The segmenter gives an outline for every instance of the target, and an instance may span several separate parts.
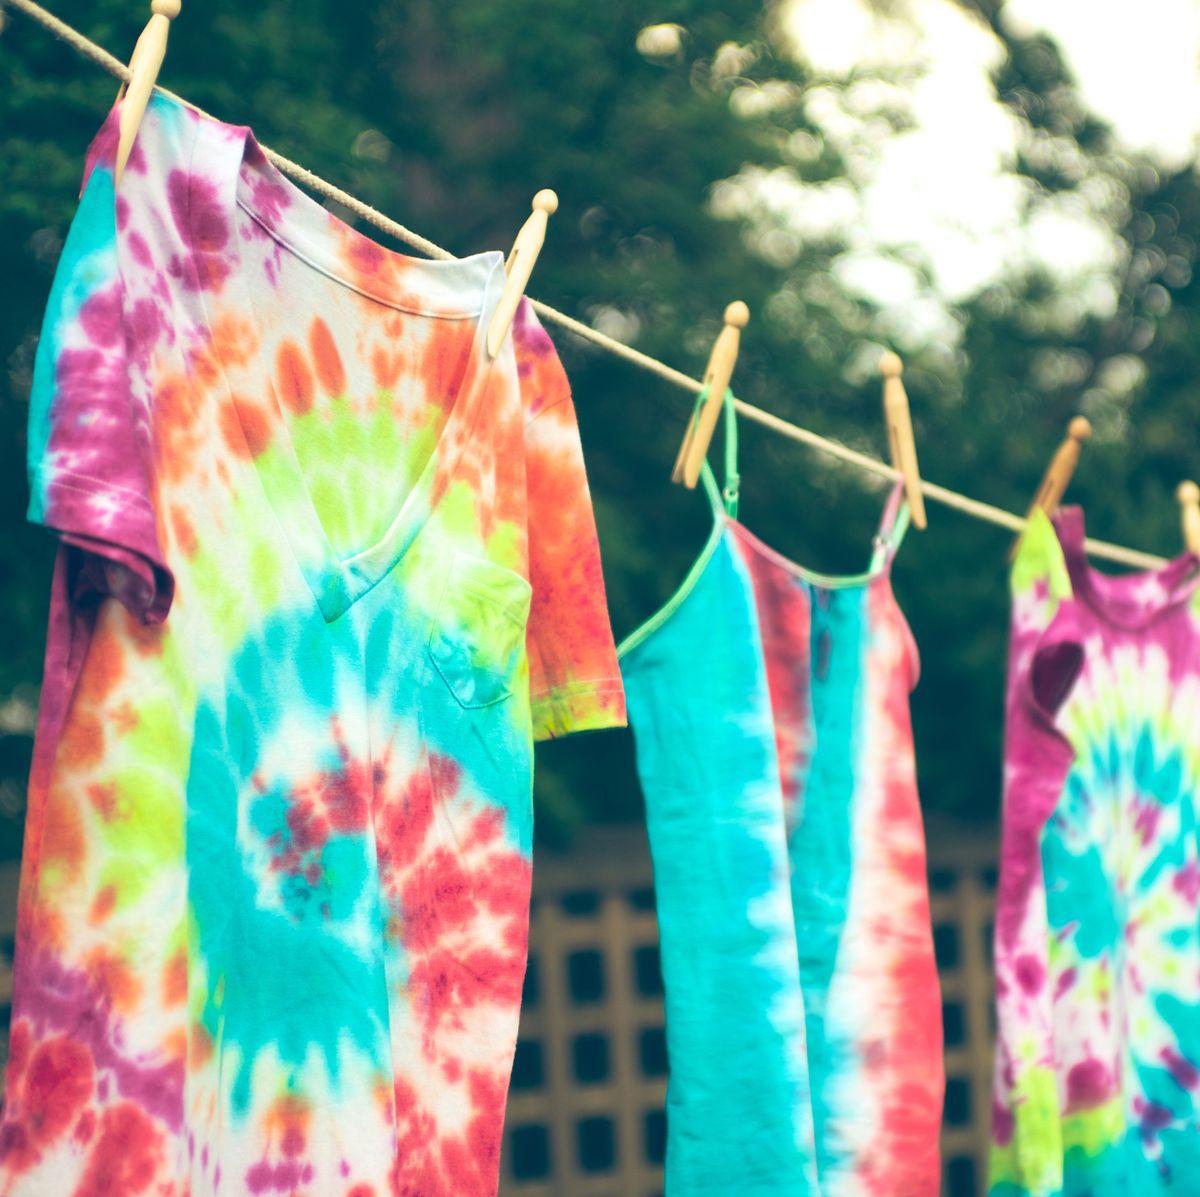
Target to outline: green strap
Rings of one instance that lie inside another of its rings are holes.
[[[702,461],[700,476],[715,514],[719,517],[722,510],[731,518],[737,517],[740,479],[737,470],[737,428],[733,393],[727,389],[724,402],[725,420],[725,448],[724,453],[725,481],[723,489],[719,484],[706,458]],[[667,603],[625,638],[617,648],[618,657],[622,658],[641,644],[670,618],[691,592],[721,542],[726,527],[721,519],[716,517],[704,547],[683,581]],[[707,388],[698,395],[692,419],[696,420],[707,397]]]
[[[731,518],[737,518],[740,492],[740,477],[738,470],[737,420],[733,392],[727,388],[724,400],[725,435],[724,454],[724,486],[720,488],[706,458],[701,464],[701,477],[714,510],[723,510]],[[692,419],[696,421],[709,393],[705,387],[698,395]]]
[[[737,419],[733,392],[727,388],[724,398],[725,428],[725,481],[723,496],[726,513],[732,518],[737,518],[740,493],[740,475],[738,471],[738,448]]]

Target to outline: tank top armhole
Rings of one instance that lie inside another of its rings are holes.
[[[1013,605],[1040,604],[1042,630],[1037,635],[1021,685],[1022,697],[1039,723],[1055,731],[1058,713],[1072,690],[1082,668],[1084,651],[1082,630],[1079,626],[1066,554],[1056,525],[1046,513],[1039,509],[1032,514],[1018,545],[1011,569],[1010,581]]]
[[[904,495],[904,482],[898,481],[890,490],[873,543],[874,549],[866,579],[880,579],[884,586],[902,644],[906,672],[906,692],[911,695],[915,690],[921,677],[921,660],[918,645],[906,614],[896,598],[892,577],[892,565],[911,523],[910,510]]]
[[[617,651],[618,660],[642,644],[676,612],[698,583],[723,536],[728,520],[736,518],[739,500],[740,478],[738,471],[738,445],[735,401],[732,391],[727,388],[723,400],[724,429],[725,433],[724,464],[725,481],[723,486],[719,484],[707,460],[701,462],[700,479],[712,512],[713,524],[705,545],[679,586],[666,603],[620,642]],[[709,393],[706,386],[697,396],[692,419],[697,419]]]
[[[1065,629],[1048,629],[1035,649],[1025,684],[1025,696],[1041,719],[1053,725],[1059,711],[1069,695],[1082,669],[1084,650],[1081,637]]]
[[[721,491],[708,464],[704,463],[700,474],[713,512],[713,524],[706,542],[682,581],[670,598],[655,612],[624,638],[618,645],[617,654],[619,659],[642,644],[674,614],[692,592],[705,570],[724,534],[725,526]]]
[[[921,677],[921,657],[919,647],[906,613],[899,603],[895,594],[890,571],[886,571],[883,583],[886,587],[889,600],[903,645],[904,659],[907,671],[906,685],[907,693],[911,695],[916,689]]]

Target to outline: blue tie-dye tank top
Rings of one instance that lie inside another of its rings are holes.
[[[855,578],[822,578],[786,561],[737,521],[736,424],[726,397],[727,481],[722,493],[706,465],[702,477],[714,511],[714,530],[677,596],[620,647],[653,858],[666,998],[669,1059],[667,1197],[798,1195],[849,1197],[935,1197],[939,1181],[938,1137],[944,1083],[939,992],[934,960],[908,705],[918,666],[914,642],[890,589],[890,562],[908,521],[898,488],[892,493],[870,571]]]

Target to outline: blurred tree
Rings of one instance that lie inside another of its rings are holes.
[[[263,140],[462,254],[509,244],[538,186],[553,183],[563,203],[537,274],[537,292],[584,316],[626,330],[648,349],[695,370],[727,299],[739,293],[757,305],[782,284],[779,269],[745,260],[738,229],[705,210],[711,185],[748,162],[779,163],[774,124],[736,116],[727,100],[735,80],[786,78],[795,70],[768,50],[761,4],[673,2],[661,14],[670,21],[640,40],[645,8],[629,1],[612,5],[472,2],[450,6],[385,0],[358,8],[352,22],[329,0],[239,8],[187,5],[174,30],[161,82],[225,120],[252,123]],[[114,96],[114,82],[22,16],[11,15],[0,44],[0,63],[12,85],[0,97],[0,141],[10,184],[0,196],[0,266],[15,283],[0,321],[8,375],[0,412],[5,430],[0,510],[12,534],[9,572],[0,579],[16,650],[0,659],[0,693],[20,692],[27,710],[39,669],[51,548],[45,533],[24,527],[23,428],[40,313],[75,200],[84,150]],[[671,535],[662,547],[626,515],[660,502],[687,404],[630,369],[564,344],[581,414],[620,628],[648,612],[685,562],[691,543]],[[579,759],[561,753],[541,772],[545,829],[563,828],[586,808],[628,815],[637,804],[628,767],[589,789]],[[145,12],[125,1],[63,2],[57,14],[118,54],[133,44]],[[698,496],[687,496],[684,534],[697,542],[703,517]],[[745,44],[754,50],[732,56],[721,48]]]
[[[836,232],[809,240],[759,207],[718,202],[732,177],[856,185],[839,150],[807,114],[815,79],[785,50],[774,6],[749,1],[663,0],[648,27],[646,6],[635,2],[371,0],[352,14],[327,0],[269,1],[254,8],[187,5],[172,38],[162,82],[225,120],[252,123],[263,140],[459,253],[508,245],[538,187],[552,184],[562,199],[531,291],[684,370],[699,371],[727,300],[744,297],[754,313],[734,385],[745,398],[878,454],[885,447],[872,357],[894,327],[885,308],[841,287],[830,267],[844,245]],[[1015,39],[983,0],[972,9],[1009,51],[995,82],[1000,98],[1021,121],[1024,152],[1016,169],[1036,199],[1103,179],[1108,199],[1099,214],[1124,246],[1115,316],[1063,316],[1061,285],[1023,269],[953,311],[958,342],[920,347],[907,356],[923,468],[927,476],[1015,508],[1023,507],[1069,414],[1081,405],[1102,427],[1077,487],[1097,531],[1166,552],[1177,540],[1169,489],[1187,467],[1181,425],[1196,351],[1193,228],[1200,196],[1190,172],[1167,178],[1121,156],[1081,106],[1050,43]],[[11,288],[0,314],[0,350],[9,369],[1,399],[0,513],[13,550],[0,581],[13,648],[0,659],[0,694],[17,694],[10,723],[20,733],[38,675],[50,552],[45,534],[24,528],[23,427],[37,324],[74,201],[84,149],[114,94],[112,81],[16,13],[0,38],[0,130],[8,183],[0,195],[0,267]],[[995,815],[1006,611],[1004,536],[935,508],[929,534],[908,544],[897,565],[897,589],[924,650],[924,678],[914,701],[925,804],[992,819]],[[554,332],[575,388],[618,636],[658,607],[680,579],[705,536],[705,501],[670,485],[667,475],[691,400],[639,371]],[[862,568],[882,494],[858,475],[750,426],[744,431],[745,520],[781,550],[823,570]],[[580,819],[637,817],[629,736],[608,734],[548,746],[538,765],[541,833],[564,834]],[[120,54],[133,44],[145,11],[122,0],[58,0],[59,15]],[[24,764],[0,757],[11,800]],[[900,129],[905,116],[884,106],[878,118]],[[855,71],[853,83],[890,75],[876,68]]]

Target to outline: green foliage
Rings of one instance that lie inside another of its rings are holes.
[[[793,135],[807,126],[804,73],[777,48],[772,9],[751,1],[666,0],[652,15],[683,27],[679,50],[652,57],[637,48],[648,10],[638,2],[373,0],[351,12],[326,0],[269,1],[257,6],[187,4],[173,35],[162,83],[224,119],[253,125],[260,138],[459,254],[508,245],[538,187],[553,185],[561,198],[532,292],[686,370],[699,372],[727,300],[743,297],[754,312],[735,382],[743,398],[877,454],[885,450],[877,380],[854,367],[877,328],[875,309],[828,278],[837,238],[777,248],[762,220],[718,218],[709,202],[718,183],[749,169],[797,173],[810,182],[843,177],[845,166],[827,143],[799,163]],[[1068,417],[1083,404],[1102,430],[1077,485],[1094,533],[1170,553],[1178,539],[1170,487],[1195,468],[1186,436],[1200,306],[1192,276],[1200,192],[1191,173],[1170,177],[1116,155],[1103,128],[1082,109],[1052,45],[1011,40],[985,5],[982,13],[1011,50],[996,86],[1029,131],[1021,168],[1033,197],[1079,187],[1079,172],[1108,181],[1127,250],[1113,318],[1063,320],[1054,281],[1028,271],[961,308],[962,344],[910,356],[908,375],[925,475],[1012,508],[1023,508]],[[0,143],[7,183],[0,195],[0,270],[10,283],[0,322],[7,381],[0,395],[0,513],[11,549],[0,586],[14,649],[0,658],[0,696],[37,680],[51,551],[44,534],[24,528],[23,432],[33,346],[55,259],[72,212],[84,150],[114,95],[113,81],[16,12],[0,37]],[[915,698],[919,767],[926,806],[991,819],[996,811],[1006,615],[1006,536],[933,506],[929,533],[911,537],[898,561],[896,587],[924,652],[924,676]],[[600,530],[615,631],[625,634],[672,592],[705,537],[705,501],[667,482],[690,399],[625,364],[554,332],[574,386]],[[824,570],[861,569],[882,497],[878,487],[794,444],[745,426],[743,518],[782,551]],[[578,820],[638,817],[629,737],[609,733],[551,747],[540,760],[542,830],[561,836]],[[129,51],[145,13],[125,0],[58,0],[59,15],[120,55]],[[1145,369],[1132,388],[1109,385],[1139,362]]]

